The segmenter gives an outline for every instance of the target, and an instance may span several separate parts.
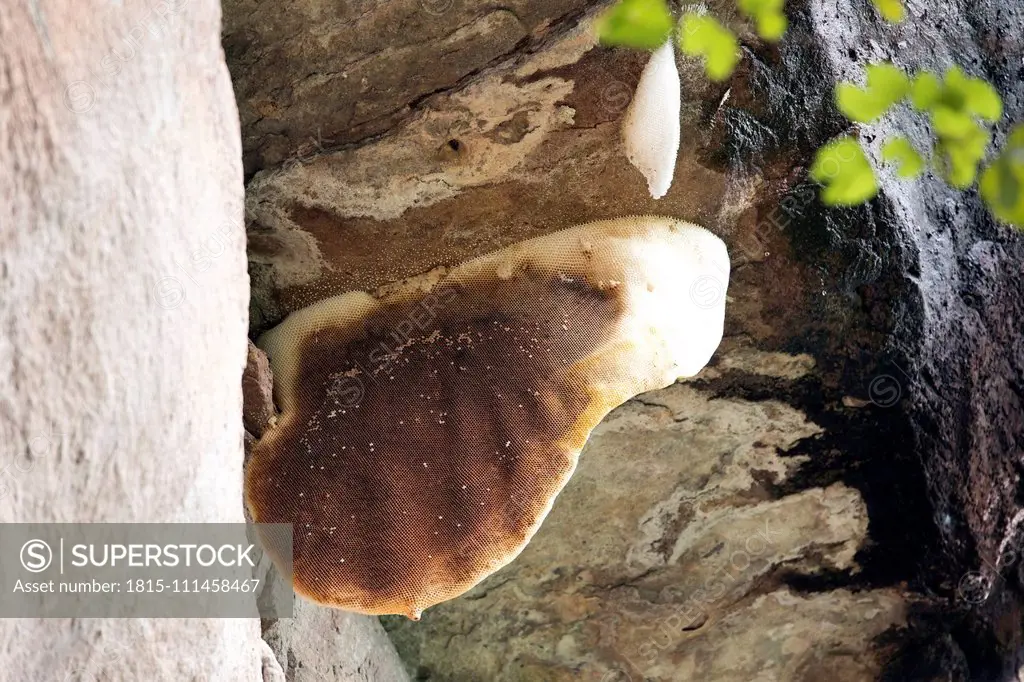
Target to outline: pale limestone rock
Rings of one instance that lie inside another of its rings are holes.
[[[0,174],[0,454],[4,468],[0,521],[157,522],[241,521],[241,374],[245,359],[247,285],[238,120],[219,43],[220,9],[214,1],[40,2],[0,4],[0,148],[5,149]],[[261,680],[258,621],[237,619],[24,619],[0,621],[0,677],[11,680]]]

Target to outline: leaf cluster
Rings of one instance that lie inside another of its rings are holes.
[[[835,90],[836,105],[853,122],[871,125],[895,107],[907,102],[915,109],[927,115],[935,138],[932,157],[935,169],[952,186],[964,190],[974,185],[991,143],[990,125],[1002,119],[1003,104],[996,90],[987,81],[968,75],[954,65],[941,76],[924,70],[911,77],[891,63],[867,65],[865,86],[842,82]],[[702,11],[686,11],[677,23],[666,0],[620,0],[599,19],[599,33],[604,44],[651,50],[663,45],[674,34],[682,54],[703,59],[706,76],[716,82],[730,78],[741,57],[738,37],[720,21]],[[875,197],[879,185],[872,165],[857,139],[847,136],[833,141],[818,150],[810,176],[822,185],[822,200],[829,205],[856,205]],[[981,196],[997,218],[1024,228],[1024,125],[1018,125],[1010,135],[1005,149],[982,171],[979,186]],[[788,25],[782,0],[737,0],[739,12],[752,22],[760,38],[772,42],[782,39]],[[907,137],[897,136],[885,141],[882,148],[882,163],[894,166],[899,178],[916,178],[927,168],[927,160]],[[900,0],[871,0],[885,20],[892,22],[902,21],[906,12]]]

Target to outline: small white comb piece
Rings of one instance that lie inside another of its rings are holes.
[[[658,200],[668,192],[672,182],[680,140],[681,84],[675,60],[673,42],[671,38],[652,55],[641,76],[636,91],[624,118],[622,133],[628,159],[646,178],[651,196]]]

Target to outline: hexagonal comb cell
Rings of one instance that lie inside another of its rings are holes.
[[[523,242],[467,262],[439,276],[409,281],[374,293],[350,292],[297,311],[258,340],[271,359],[280,418],[254,448],[246,476],[246,502],[255,521],[294,523],[294,581],[297,592],[319,603],[370,614],[404,614],[416,619],[423,609],[459,595],[512,560],[528,543],[571,475],[590,432],[610,410],[634,396],[699,372],[721,341],[730,262],[723,242],[701,227],[668,218],[634,217],[591,223]]]

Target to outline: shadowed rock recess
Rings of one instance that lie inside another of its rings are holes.
[[[883,171],[881,196],[857,209],[825,209],[805,173],[815,148],[847,127],[830,100],[836,81],[859,78],[866,63],[889,59],[906,68],[942,69],[954,62],[996,84],[1007,106],[995,143],[1024,115],[1024,6],[1005,0],[907,1],[908,20],[897,27],[883,23],[867,1],[790,0],[790,31],[778,46],[761,45],[737,17],[733,1],[706,3],[741,34],[745,55],[735,75],[723,85],[707,82],[699,65],[679,57],[683,127],[674,185],[659,202],[624,156],[618,130],[646,56],[595,45],[591,20],[604,3],[519,0],[502,7],[463,0],[397,0],[389,3],[225,2],[224,42],[244,124],[252,338],[298,308],[349,290],[373,291],[416,275],[435,282],[457,264],[516,242],[592,220],[651,213],[705,225],[728,244],[732,264],[724,339],[709,367],[696,377],[632,399],[600,422],[545,522],[519,557],[461,597],[425,610],[421,621],[382,619],[411,678],[436,681],[913,680],[1014,680],[1024,662],[1021,628],[1024,416],[1023,236],[993,222],[975,192],[954,192],[932,174],[908,184]],[[341,646],[332,653],[277,649],[293,679],[402,679],[396,669],[369,678]],[[925,149],[924,122],[908,111],[862,132],[872,154],[897,127]],[[706,303],[726,293],[712,284],[689,292]],[[353,627],[377,633],[373,618],[352,616]]]

